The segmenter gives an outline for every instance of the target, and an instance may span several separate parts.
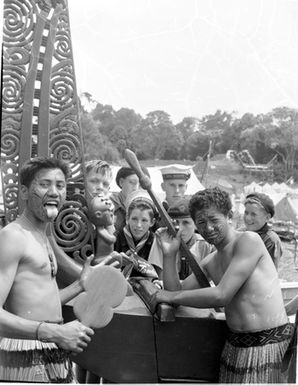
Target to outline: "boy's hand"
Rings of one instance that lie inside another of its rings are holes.
[[[175,237],[172,236],[169,232],[167,228],[160,228],[155,232],[157,240],[157,241],[161,249],[163,254],[165,257],[169,257],[176,256],[177,253],[179,249],[181,242],[181,231],[178,231]]]

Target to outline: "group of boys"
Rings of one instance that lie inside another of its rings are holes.
[[[163,170],[163,187],[166,193],[167,209],[179,226],[176,237],[171,236],[165,228],[159,227],[153,236],[150,230],[156,223],[156,210],[150,198],[143,192],[139,194],[135,192],[139,188],[135,173],[129,175],[134,182],[130,192],[125,198],[125,218],[118,230],[119,237],[116,241],[116,249],[150,260],[150,251],[141,255],[141,250],[156,237],[156,241],[162,253],[162,264],[158,267],[162,270],[164,290],[158,290],[154,298],[155,303],[163,302],[202,308],[224,307],[229,333],[221,358],[219,382],[283,382],[282,360],[293,336],[293,326],[288,322],[278,278],[277,270],[273,262],[274,256],[278,254],[276,241],[267,234],[274,246],[274,251],[268,251],[261,237],[269,230],[264,222],[259,237],[252,225],[257,223],[256,217],[261,216],[268,219],[272,214],[271,203],[261,195],[256,194],[245,202],[244,219],[251,231],[238,231],[231,226],[232,207],[228,194],[218,188],[209,188],[198,192],[189,199],[185,198],[189,173]],[[20,382],[72,382],[73,376],[69,352],[79,353],[86,347],[94,331],[78,321],[63,324],[61,306],[85,290],[85,283],[88,278],[92,257],[87,260],[83,268],[67,260],[49,232],[48,225],[56,216],[66,197],[66,186],[69,170],[61,160],[35,158],[24,165],[20,172],[20,196],[26,203],[25,210],[17,220],[4,227],[0,232],[0,336],[0,380]],[[191,248],[196,244],[203,258],[199,258],[200,267],[213,285],[202,289],[194,275],[190,270],[181,278],[181,259],[176,259],[182,238]],[[87,165],[86,193],[94,196],[108,195],[111,178],[108,163],[101,161],[95,161]],[[56,281],[57,261],[62,270],[71,270],[77,278],[71,285],[59,291]],[[125,172],[116,181],[122,189],[122,195],[112,198],[120,207],[124,200]],[[109,263],[109,257],[101,263]]]

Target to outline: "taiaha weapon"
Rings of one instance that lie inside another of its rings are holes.
[[[136,173],[139,179],[141,187],[147,191],[156,206],[157,209],[168,229],[171,235],[175,237],[176,235],[176,231],[170,217],[164,208],[162,204],[156,196],[152,189],[152,185],[151,181],[149,177],[145,175],[134,152],[126,148],[124,155],[127,162],[130,166]],[[193,256],[189,250],[185,242],[181,238],[180,248],[189,263],[190,267],[196,278],[201,287],[209,287],[210,285],[205,275],[195,260]]]

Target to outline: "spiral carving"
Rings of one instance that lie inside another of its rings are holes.
[[[6,208],[8,210],[16,209],[17,208],[18,190],[18,184],[16,183],[8,183],[5,187],[3,196],[4,196]]]
[[[3,106],[6,111],[12,113],[17,113],[22,112],[23,101],[23,97],[26,81],[26,72],[20,67],[4,64],[3,69],[3,79],[2,100]]]
[[[74,163],[78,161],[79,155],[78,150],[79,152],[79,144],[80,146],[79,140],[76,136],[71,133],[60,133],[52,137],[50,144],[51,151],[55,158],[61,159],[69,163]]]
[[[9,163],[5,164],[4,168],[3,183],[5,187],[4,188],[3,196],[5,201],[5,205],[7,210],[10,211],[17,208],[18,192],[18,178],[17,173],[14,172],[16,167],[13,164]]]
[[[62,31],[62,30],[58,32],[57,33],[56,37],[55,48],[54,57],[59,61],[65,60],[69,58],[71,54],[71,45],[69,33],[66,31]]]
[[[72,181],[83,183],[83,156],[74,70],[72,52],[67,0],[4,0],[3,43],[2,104],[1,158],[4,166],[1,171],[3,178],[3,194],[6,219],[9,223],[18,216],[18,195],[19,187],[18,176],[20,156],[30,156],[21,146],[21,134],[32,133],[28,126],[34,123],[34,141],[32,140],[31,156],[36,154],[39,142],[46,139],[52,156],[62,159],[68,162],[72,170]],[[80,210],[74,204],[70,207],[70,211],[66,211],[68,222],[59,212],[59,225],[55,234],[60,241],[69,233],[72,239],[66,237],[66,247],[75,244],[76,250],[82,249],[81,254],[85,256],[90,247],[84,237],[88,237],[89,223],[82,209],[84,203],[77,203]],[[50,109],[42,109],[33,101],[41,98],[41,90],[48,89],[50,77],[50,89],[49,94],[45,96],[50,103]],[[51,121],[50,133],[42,132],[38,126],[39,120],[47,114]],[[51,69],[47,66],[37,67],[44,62],[51,63]],[[40,86],[35,85],[35,80],[41,81]],[[42,33],[42,40],[35,33]],[[27,91],[34,88],[34,95]],[[50,35],[42,32],[43,27]],[[30,97],[24,102],[24,95]],[[41,50],[40,42],[45,50]],[[77,199],[69,196],[72,200]],[[65,248],[62,241],[61,246]],[[19,153],[24,150],[24,154]]]
[[[90,239],[92,228],[87,216],[82,208],[81,203],[74,201],[67,201],[63,206],[59,212],[55,220],[54,225],[55,235],[57,243],[62,247],[65,252],[72,252],[80,249],[87,244]]]
[[[50,106],[50,112],[56,114],[69,108],[73,106],[73,101],[75,98],[74,86],[73,71],[72,66],[70,66],[70,62],[62,66],[59,70],[55,70],[52,75],[51,82]]]
[[[28,47],[15,47],[7,49],[7,53],[8,57],[7,60],[8,64],[13,65],[24,65],[29,64],[30,60],[30,53],[28,49]]]
[[[6,161],[14,159],[18,156],[19,152],[19,147],[20,143],[19,132],[13,129],[9,129],[9,128],[4,126],[3,134],[1,140],[1,148],[2,152],[1,155],[1,159]]]
[[[86,261],[87,257],[89,257],[94,251],[92,250],[92,246],[89,244],[85,244],[87,245],[83,246],[81,250],[77,250],[73,252],[73,257],[75,261],[82,264]]]
[[[3,35],[3,41],[7,48],[8,47],[17,45],[23,47],[29,44],[33,41],[34,28],[35,24],[35,16],[37,11],[35,2],[28,0],[10,0],[5,2],[4,12]]]

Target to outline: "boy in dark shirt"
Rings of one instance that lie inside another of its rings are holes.
[[[257,232],[262,239],[273,261],[277,270],[279,262],[282,255],[283,250],[281,241],[278,235],[268,226],[268,222],[274,215],[274,203],[268,195],[261,193],[256,192],[250,194],[246,196],[245,203],[244,222],[247,230]]]
[[[132,257],[132,261],[134,262],[132,275],[142,275],[149,276],[153,278],[157,278],[157,274],[150,264],[146,264],[154,238],[154,234],[151,229],[155,222],[156,210],[152,201],[148,194],[145,191],[141,190],[133,193],[128,197],[126,205],[127,209],[126,224],[122,230],[118,233],[115,245],[114,250],[118,252],[123,252]]]

